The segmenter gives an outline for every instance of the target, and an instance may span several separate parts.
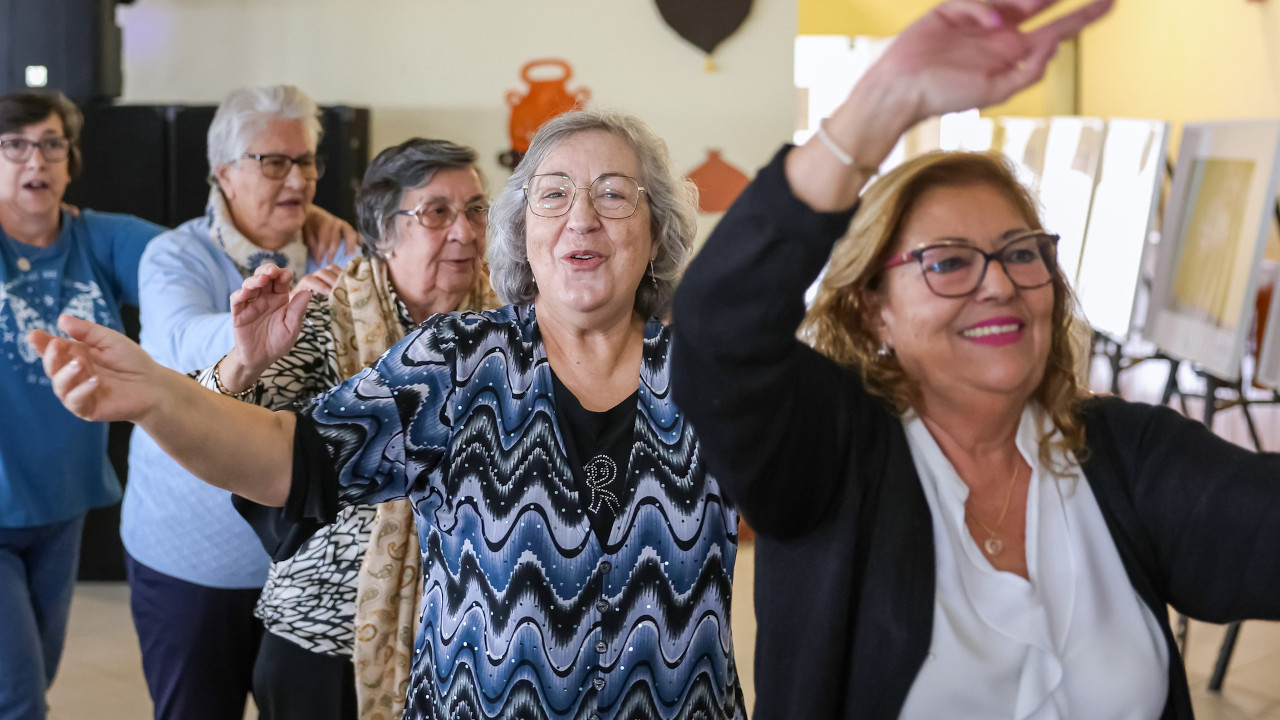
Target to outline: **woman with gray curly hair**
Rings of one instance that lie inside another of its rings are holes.
[[[494,286],[508,306],[495,311],[435,316],[393,347],[373,367],[324,394],[301,412],[273,413],[193,390],[180,376],[164,372],[118,334],[70,319],[63,329],[78,342],[36,335],[56,392],[78,415],[137,418],[201,478],[296,517],[328,521],[342,505],[408,498],[414,504],[425,589],[404,717],[537,718],[746,718],[731,636],[730,599],[738,519],[700,456],[700,442],[670,397],[670,330],[655,318],[664,315],[693,236],[695,190],[672,171],[664,144],[640,121],[614,113],[574,112],[547,122],[492,207],[490,263]],[[299,320],[302,307],[264,273],[258,287],[235,298],[245,325],[286,328]]]

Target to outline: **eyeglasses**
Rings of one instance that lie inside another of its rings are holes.
[[[0,149],[6,159],[14,163],[24,163],[28,161],[34,151],[38,147],[45,161],[51,163],[61,162],[67,159],[70,147],[70,141],[63,137],[49,137],[36,141],[21,137],[0,139]]]
[[[646,190],[632,177],[616,174],[607,174],[599,176],[587,187],[576,186],[570,178],[558,174],[542,174],[532,176],[527,184],[523,186],[530,209],[535,215],[546,217],[557,217],[567,213],[576,198],[577,189],[589,189],[588,197],[596,213],[601,217],[615,219],[624,219],[633,215],[637,208],[640,195]]]
[[[399,210],[392,214],[414,217],[421,226],[430,229],[441,229],[451,226],[456,220],[459,210],[449,203],[438,201],[428,201],[411,210]],[[463,211],[469,223],[478,228],[487,225],[489,206],[484,203],[476,203],[469,206]]]
[[[282,180],[290,173],[293,165],[297,165],[301,172],[304,179],[311,180],[316,180],[323,176],[325,168],[325,157],[309,153],[294,157],[279,153],[255,154],[247,153],[242,155],[242,159],[252,159],[258,161],[262,175],[271,180]]]
[[[886,270],[915,261],[919,263],[927,285],[937,295],[950,298],[967,296],[977,290],[985,276],[989,263],[994,260],[999,262],[1013,285],[1022,289],[1033,289],[1051,283],[1056,267],[1056,250],[1059,236],[1039,231],[1033,231],[1016,237],[994,253],[988,253],[965,243],[949,242],[919,248],[890,258],[882,267]]]

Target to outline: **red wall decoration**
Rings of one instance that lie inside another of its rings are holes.
[[[592,93],[584,86],[571,91],[567,87],[572,74],[571,66],[566,60],[555,58],[544,58],[527,61],[521,68],[521,77],[528,86],[525,92],[510,89],[506,94],[506,101],[511,110],[509,129],[511,149],[500,154],[499,162],[509,169],[514,169],[527,150],[534,134],[544,123],[558,115],[583,106]]]
[[[699,190],[699,202],[700,210],[705,213],[717,213],[726,211],[749,182],[748,176],[736,167],[724,160],[719,150],[708,150],[708,156],[705,162],[688,174],[688,178],[696,184]]]

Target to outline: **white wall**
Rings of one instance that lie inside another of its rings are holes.
[[[142,0],[118,8],[118,20],[124,35],[124,103],[217,103],[228,90],[243,84],[289,82],[300,86],[322,104],[347,103],[373,109],[372,143],[375,151],[412,135],[443,137],[477,147],[492,181],[502,181],[507,174],[494,158],[509,145],[506,91],[526,88],[518,73],[525,61],[543,56],[562,57],[575,67],[570,89],[586,85],[592,92],[592,104],[627,111],[646,120],[668,142],[677,167],[688,173],[702,162],[707,148],[722,148],[725,158],[752,175],[793,132],[796,117],[792,70],[797,11],[796,0],[757,0],[743,27],[716,51],[716,72],[705,72],[703,54],[665,25],[652,0],[560,0],[541,2],[510,0]]]

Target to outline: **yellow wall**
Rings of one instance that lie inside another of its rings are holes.
[[[798,30],[800,34],[831,34],[883,36],[893,35],[939,1],[932,0],[798,0]],[[1048,68],[1045,80],[1011,99],[1007,104],[985,110],[986,115],[1041,116],[1078,113],[1075,76],[1076,70],[1074,47],[1064,47]],[[1051,18],[1082,5],[1086,0],[1073,0],[1063,3],[1045,16]]]
[[[1175,125],[1174,140],[1182,122],[1217,119],[1248,118],[1280,115],[1280,2],[1249,3],[1244,0],[1209,2],[1202,0],[1120,0],[1110,15],[1081,39],[1081,113],[1093,115],[1165,118]]]

